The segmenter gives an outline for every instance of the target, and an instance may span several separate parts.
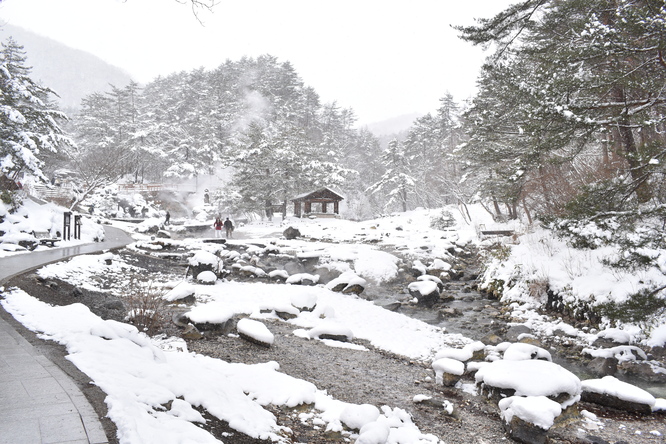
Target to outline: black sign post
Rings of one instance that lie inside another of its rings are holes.
[[[82,216],[80,215],[75,215],[74,218],[74,238],[77,239],[81,239],[81,234]]]
[[[63,212],[64,217],[63,220],[63,240],[70,240],[71,230],[71,220],[72,212]]]

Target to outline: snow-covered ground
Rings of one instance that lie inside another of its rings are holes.
[[[29,252],[29,250],[18,244],[23,241],[36,241],[36,237],[61,238],[64,231],[64,213],[66,209],[50,202],[43,205],[26,197],[22,206],[12,213],[5,204],[0,203],[0,234],[0,257]],[[105,237],[103,228],[98,224],[85,219],[81,226],[81,239],[75,239],[73,223],[73,214],[70,219],[70,237],[57,243],[57,247],[73,246],[91,242],[96,239],[101,240]],[[49,246],[39,245],[34,251],[49,249]]]
[[[110,418],[117,424],[120,443],[212,443],[221,442],[196,425],[204,420],[192,406],[200,406],[245,434],[278,442],[288,442],[274,416],[263,407],[269,404],[292,407],[304,403],[315,405],[315,423],[329,430],[340,431],[358,443],[440,443],[439,437],[422,433],[404,410],[390,406],[359,406],[339,401],[312,384],[281,373],[277,362],[254,365],[231,363],[188,352],[185,342],[175,338],[149,338],[130,325],[101,319],[80,304],[54,308],[19,290],[5,291],[2,306],[27,327],[68,347],[69,359],[106,392]],[[266,343],[272,342],[271,334],[261,322],[279,311],[294,312],[294,307],[309,302],[317,303],[313,312],[295,310],[292,333],[306,341],[316,339],[323,332],[368,340],[372,346],[417,360],[434,362],[433,376],[445,372],[460,373],[460,366],[478,366],[477,383],[516,388],[517,395],[499,405],[504,418],[519,417],[547,429],[561,410],[580,399],[582,381],[551,361],[544,350],[510,349],[510,344],[483,347],[489,357],[487,363],[465,363],[479,345],[470,339],[381,308],[357,296],[333,292],[326,284],[311,286],[221,281],[208,286],[189,279],[163,284],[165,296],[174,298],[174,292],[194,292],[198,301],[188,315],[200,322],[221,322],[240,313],[255,321],[241,326],[243,333]],[[450,212],[457,222],[446,231],[431,229],[431,220],[440,216],[440,210],[418,210],[364,222],[329,219],[259,222],[237,227],[234,242],[247,243],[244,259],[251,261],[258,240],[301,258],[317,257],[328,266],[379,286],[397,275],[401,261],[387,249],[427,268],[450,257],[451,252],[470,242],[480,245],[487,241],[479,237],[479,228],[524,230],[519,226],[494,226],[491,217],[480,207],[470,207],[471,221],[467,222],[454,207]],[[556,246],[548,234],[537,231],[521,236],[507,260],[495,266],[497,276],[518,265],[534,270],[557,285],[571,285],[573,295],[602,294],[606,297],[624,297],[616,275],[586,269],[569,276],[558,270],[589,259],[589,252]],[[599,333],[584,331],[535,313],[540,303],[517,285],[510,292],[515,314],[543,334],[562,328],[589,345]],[[94,287],[91,276],[107,265],[108,254],[81,257],[42,268],[40,274]],[[60,224],[56,208],[30,206],[28,219],[5,215],[5,244],[16,237],[10,228],[22,224],[23,231],[47,231],[47,220]],[[629,342],[662,345],[666,342],[666,324],[662,318],[649,333],[631,325],[604,334],[627,335]],[[598,392],[627,392],[627,398],[647,400],[655,410],[666,410],[665,401],[610,380],[598,380],[590,385]],[[198,238],[170,242],[220,258],[228,254],[223,245],[202,243]],[[287,241],[278,236],[288,225],[299,229],[306,239]],[[151,236],[135,232],[136,245],[151,244]],[[560,405],[545,397],[559,393],[570,394]],[[111,268],[131,267],[114,254]],[[98,226],[91,222],[83,240],[90,240]],[[131,228],[140,230],[161,220],[155,219]],[[324,340],[328,344],[358,348],[358,345]],[[535,356],[543,360],[524,365],[520,362]],[[540,248],[539,236],[552,244],[547,248]],[[564,265],[557,255],[568,254]],[[18,254],[7,247],[2,254]],[[652,281],[666,277],[650,274]],[[30,230],[29,224],[43,224]]]

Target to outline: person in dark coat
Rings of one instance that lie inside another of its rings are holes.
[[[234,226],[231,220],[227,217],[225,221],[224,220],[224,225],[226,232],[226,237],[227,239],[232,238],[232,234],[234,229]]]

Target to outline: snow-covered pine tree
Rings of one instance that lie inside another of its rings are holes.
[[[406,153],[415,175],[418,179],[415,184],[414,192],[417,205],[432,208],[456,202],[460,199],[460,189],[458,185],[460,178],[460,170],[457,158],[453,155],[461,137],[461,131],[457,122],[458,116],[458,107],[451,94],[447,94],[439,100],[441,104],[434,116],[429,113],[417,119],[409,129],[404,142]]]
[[[381,160],[385,168],[385,172],[382,176],[379,181],[372,185],[366,190],[372,193],[384,192],[387,197],[387,201],[385,207],[388,208],[392,205],[398,204],[404,213],[408,208],[408,197],[413,193],[416,183],[409,160],[406,155],[404,145],[395,138],[388,145],[388,147],[383,154]]]
[[[478,173],[488,179],[481,190],[488,197],[494,195],[507,203],[513,211],[521,202],[543,213],[558,214],[582,192],[591,193],[586,205],[590,211],[616,210],[627,203],[644,203],[655,197],[663,178],[664,140],[666,66],[663,55],[666,51],[666,11],[661,0],[529,0],[510,7],[492,19],[481,20],[479,25],[461,29],[463,38],[477,44],[495,43],[498,49],[485,66],[479,82],[480,90],[466,119],[470,140],[466,147],[468,162]]]
[[[44,166],[43,155],[47,152],[55,152],[61,147],[72,143],[63,133],[59,123],[67,118],[50,99],[50,95],[56,93],[31,79],[30,74],[31,68],[26,65],[26,55],[23,47],[10,37],[2,46],[0,53],[0,172],[15,180],[21,172],[26,172],[41,180],[47,180],[42,170]]]

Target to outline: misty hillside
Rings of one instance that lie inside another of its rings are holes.
[[[32,67],[32,78],[55,91],[59,95],[62,108],[78,108],[82,97],[96,91],[106,90],[109,84],[120,86],[126,85],[131,78],[129,74],[118,68],[89,53],[72,48],[53,40],[15,26],[5,24],[0,29],[0,39],[4,42],[11,35],[18,44],[23,45],[28,57],[27,65]]]
[[[409,129],[417,118],[421,115],[417,113],[410,113],[385,120],[368,124],[364,126],[374,134],[378,136],[391,136],[400,133]]]

